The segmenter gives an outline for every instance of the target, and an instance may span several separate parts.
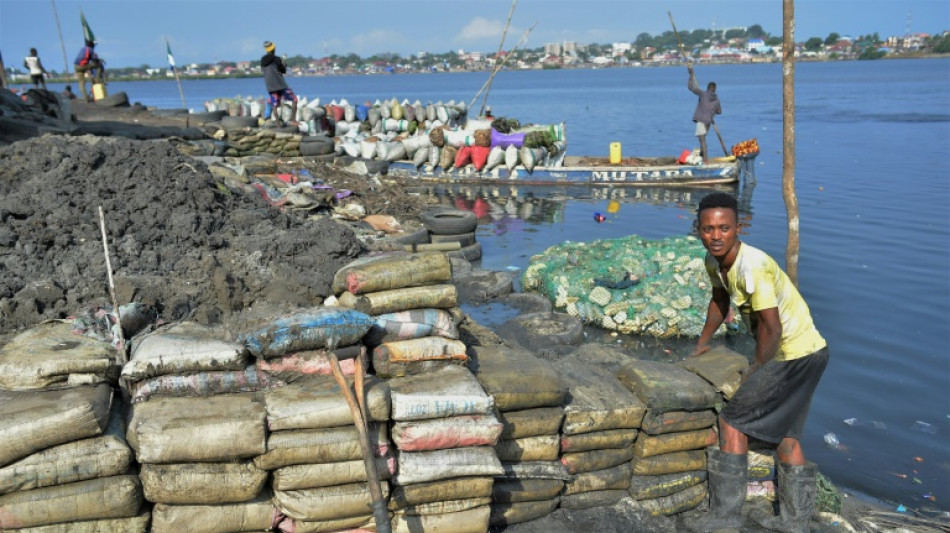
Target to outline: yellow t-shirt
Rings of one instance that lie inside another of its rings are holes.
[[[777,307],[782,329],[782,337],[775,359],[781,361],[793,360],[813,353],[825,347],[826,343],[815,327],[807,305],[794,285],[773,259],[765,253],[745,243],[741,243],[736,259],[725,280],[721,276],[718,261],[710,254],[706,253],[705,266],[713,286],[725,288],[740,312],[750,331],[755,332],[757,325],[754,312]]]

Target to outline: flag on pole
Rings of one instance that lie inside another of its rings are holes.
[[[84,40],[89,41],[95,43],[97,42],[94,34],[88,24],[86,20],[82,11],[80,11],[81,21],[83,29]]]
[[[173,71],[175,68],[175,61],[170,46],[170,42],[169,44],[167,37],[166,39],[167,53],[168,61]]]

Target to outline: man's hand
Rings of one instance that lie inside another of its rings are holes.
[[[709,351],[712,348],[707,344],[703,344],[705,345],[697,346],[692,352],[689,357],[693,357],[701,355]]]

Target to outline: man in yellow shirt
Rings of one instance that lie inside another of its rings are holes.
[[[748,436],[777,445],[779,515],[752,515],[756,522],[771,531],[808,533],[808,521],[815,511],[816,466],[806,461],[799,439],[802,433],[813,393],[827,364],[829,355],[826,343],[815,327],[807,305],[794,285],[773,259],[763,252],[739,240],[738,208],[736,199],[727,193],[714,193],[704,197],[698,208],[698,231],[707,253],[706,268],[712,283],[712,293],[704,326],[693,355],[709,351],[709,342],[728,314],[732,299],[756,340],[755,361],[744,375],[745,380],[719,415],[720,447],[709,449],[708,476],[711,509],[704,515],[685,522],[690,531],[711,531],[742,528],[741,507],[746,497]]]

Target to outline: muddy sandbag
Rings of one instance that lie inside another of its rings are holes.
[[[447,144],[442,147],[440,154],[439,163],[438,165],[444,170],[448,170],[453,167],[458,151],[456,147]]]
[[[150,510],[144,510],[135,516],[126,518],[113,518],[94,520],[78,521],[25,528],[14,530],[20,533],[148,533],[151,514]]]
[[[11,390],[36,390],[57,387],[69,387],[86,384],[92,385],[108,382],[115,383],[120,368],[115,363],[115,349],[108,343],[73,333],[71,324],[66,321],[50,321],[35,326],[16,336],[0,349],[0,389]]]
[[[705,353],[698,356],[689,357],[678,362],[676,364],[698,375],[708,382],[728,400],[732,398],[741,383],[742,373],[749,365],[746,357],[723,346],[717,346]]]
[[[176,504],[210,504],[233,503],[251,500],[260,493],[268,477],[268,472],[258,469],[250,461],[230,463],[142,464],[139,474],[146,500],[157,503]]]
[[[371,315],[378,315],[411,309],[428,308],[448,309],[458,305],[457,288],[453,285],[431,285],[427,286],[407,288],[375,292],[357,296],[345,291],[339,298],[340,305]]]
[[[333,308],[315,308],[275,320],[271,325],[246,335],[244,342],[251,353],[258,357],[273,357],[296,351],[338,347],[356,344],[373,324],[372,318],[363,313],[351,309]]]
[[[629,488],[631,475],[631,467],[629,462],[625,462],[616,466],[601,470],[577,474],[574,478],[565,484],[563,495],[567,495],[606,490],[626,490]]]
[[[283,382],[268,375],[254,365],[250,365],[242,371],[215,371],[201,372],[185,375],[163,375],[132,383],[129,388],[132,402],[137,403],[153,397],[196,397],[230,393],[256,392],[269,387],[282,387]]]
[[[643,434],[637,440],[634,446],[635,456],[642,458],[682,451],[701,449],[716,443],[717,439],[716,433],[708,429],[653,435]]]
[[[471,347],[471,355],[473,359],[472,367],[477,379],[487,393],[493,397],[495,404],[500,411],[510,411],[542,407],[562,406],[567,393],[567,387],[551,364],[526,351],[501,345]]]
[[[475,378],[467,368],[454,366],[450,366],[422,375],[397,378],[390,381],[392,409],[391,418],[395,421],[418,420],[464,415],[490,414],[493,406],[493,399],[486,394]]]
[[[634,501],[630,504],[633,509],[646,512],[653,516],[669,516],[683,512],[694,508],[701,504],[705,499],[707,494],[707,486],[705,481],[683,490],[666,496],[650,499],[638,500]]]
[[[397,456],[398,462],[398,472],[392,481],[398,485],[403,485],[470,476],[494,476],[502,474],[504,471],[493,448],[486,446],[417,452],[399,452]]]
[[[633,475],[630,480],[630,485],[628,492],[634,500],[648,500],[670,495],[701,483],[707,479],[707,472],[703,470],[697,470],[661,475]]]
[[[273,431],[304,429],[332,428],[353,425],[353,417],[345,398],[334,378],[327,376],[314,376],[306,381],[267,391],[264,394],[268,428]],[[389,388],[387,383],[372,376],[367,376],[364,382],[365,403],[368,414],[367,422],[389,420],[390,405]]]
[[[700,470],[706,470],[706,453],[702,450],[692,450],[641,458],[634,457],[631,463],[634,475],[645,475],[652,476]]]
[[[147,402],[134,404],[127,434],[128,442],[136,452],[138,462],[146,463],[227,462],[256,456],[266,452],[264,404],[248,395],[221,395],[205,398],[157,398]]]
[[[503,427],[493,414],[487,415],[466,415],[415,421],[394,422],[391,431],[392,440],[400,451],[420,451],[473,446],[495,446]]]
[[[255,499],[246,502],[215,505],[178,505],[156,504],[152,511],[151,533],[180,533],[186,531],[190,533],[234,533],[268,531],[276,527],[283,517],[272,501],[272,496],[269,491],[265,491]]]
[[[125,439],[125,428],[120,402],[113,402],[108,425],[102,436],[77,440],[48,448],[23,458],[0,469],[0,494],[58,485],[95,478],[113,476],[127,473],[133,458],[131,449]]]
[[[567,435],[612,429],[631,428],[638,428],[646,410],[646,406],[632,393],[627,389],[609,372],[597,366],[586,364],[581,360],[569,358],[558,360],[557,371],[565,382],[569,384],[569,395],[565,407],[565,419],[563,425],[563,433]]]
[[[284,518],[278,526],[277,530],[283,533],[317,533],[340,532],[346,531],[356,533],[376,531],[375,520],[372,515],[363,515],[359,516],[329,520],[310,521],[296,520],[292,518]]]
[[[675,364],[653,361],[632,360],[624,363],[616,375],[621,382],[638,396],[647,407],[655,411],[674,410],[698,410],[712,408],[719,400],[718,395],[713,387],[697,375]]]
[[[637,438],[638,431],[635,429],[617,429],[615,430],[604,430],[587,433],[570,435],[562,435],[560,442],[560,447],[562,452],[579,452],[606,449],[626,448],[631,446]]]
[[[249,363],[247,351],[241,343],[230,342],[223,339],[223,333],[207,326],[187,322],[172,325],[134,340],[131,346],[131,357],[122,370],[122,377],[134,381],[167,374],[181,374],[206,371],[244,370]]]
[[[363,457],[355,425],[341,427],[318,429],[300,429],[273,432],[267,437],[267,452],[254,458],[254,465],[264,470],[271,470],[292,465],[305,464],[315,464],[357,460]],[[389,443],[384,430],[380,431],[378,424],[369,424],[370,442],[377,456],[385,456],[389,451]]]
[[[629,461],[634,457],[633,451],[630,447],[623,449],[596,450],[592,451],[562,454],[560,460],[571,474],[575,474],[607,469]]]
[[[641,428],[646,434],[657,435],[712,427],[716,423],[717,417],[713,410],[708,409],[697,411],[678,411],[656,412],[652,410],[648,410],[641,424]]]
[[[492,488],[492,498],[495,503],[515,503],[519,502],[549,500],[559,495],[564,487],[564,481],[555,479],[496,479]]]
[[[416,506],[439,501],[490,497],[493,492],[493,480],[489,477],[464,477],[437,481],[398,486],[392,488],[389,504],[389,509],[396,510],[412,506]]]
[[[560,508],[571,510],[586,509],[596,507],[606,507],[614,505],[627,495],[626,490],[604,490],[602,491],[595,491],[572,494],[560,497]]]
[[[76,521],[132,517],[138,514],[142,504],[142,493],[139,477],[132,475],[120,475],[77,482],[25,491],[14,492],[0,497],[0,530],[22,528]]]
[[[276,490],[294,490],[348,484],[367,481],[365,466],[363,460],[353,460],[328,463],[292,465],[274,470],[272,486]],[[376,457],[376,470],[380,480],[388,480],[395,473],[396,463],[395,457],[391,453],[381,457]]]
[[[553,479],[563,481],[571,480],[572,476],[560,461],[534,461],[520,462],[508,462],[502,463],[504,472],[499,478],[514,480],[539,479]]]
[[[357,366],[357,360],[362,354],[363,371],[366,371],[368,363],[365,347],[361,345],[352,345],[330,350],[306,350],[292,353],[269,359],[258,359],[255,364],[263,372],[285,382],[293,382],[304,376],[310,375],[327,376],[332,375],[330,357],[331,353],[337,357],[341,371],[345,375],[351,376],[355,373]]]
[[[385,378],[415,374],[448,364],[464,365],[468,360],[467,347],[462,341],[433,336],[408,340],[388,342],[374,348],[372,352],[373,367],[377,375]]]
[[[368,345],[375,346],[388,342],[414,339],[429,336],[437,336],[452,339],[459,339],[457,326],[447,311],[440,309],[414,309],[374,316],[375,323],[364,337],[363,342]]]
[[[430,131],[428,135],[431,145],[442,148],[445,144],[444,127],[436,127]],[[431,118],[428,120],[432,120],[435,118]]]
[[[350,264],[344,267],[334,276],[333,289],[336,294],[348,291],[354,294],[359,294],[439,283],[449,280],[451,276],[451,265],[444,253],[431,252],[427,253],[403,254],[382,256],[375,260]]]
[[[299,520],[309,521],[332,520],[351,517],[364,516],[371,510],[372,499],[367,483],[355,483],[344,485],[287,491],[274,491],[274,501],[280,511],[287,516]],[[384,498],[388,498],[389,490],[389,484],[384,481],[380,485]]]
[[[501,527],[520,523],[541,518],[550,514],[558,507],[560,499],[556,496],[549,499],[538,501],[529,501],[502,503],[493,503],[491,508],[490,525],[494,527]]]
[[[499,441],[495,447],[499,460],[508,462],[523,461],[544,461],[557,460],[560,453],[558,435],[542,435],[537,436]]]
[[[455,500],[444,500],[411,506],[400,509],[395,514],[403,516],[423,516],[459,512],[481,506],[486,506],[492,503],[491,497],[485,497],[481,498],[471,498]]]
[[[0,433],[3,437],[3,444],[0,448],[0,466],[5,466],[17,460],[49,447],[99,435],[107,428],[113,391],[109,385],[101,384],[96,386],[86,386],[50,391],[9,392],[0,391]]]
[[[499,412],[498,417],[503,426],[501,439],[513,439],[543,435],[555,435],[559,433],[564,414],[563,407],[546,407],[544,408],[527,409],[517,411]]]
[[[449,533],[483,533],[487,531],[489,526],[490,506],[486,505],[459,512],[420,516],[394,515],[392,522],[392,533],[444,532]]]

